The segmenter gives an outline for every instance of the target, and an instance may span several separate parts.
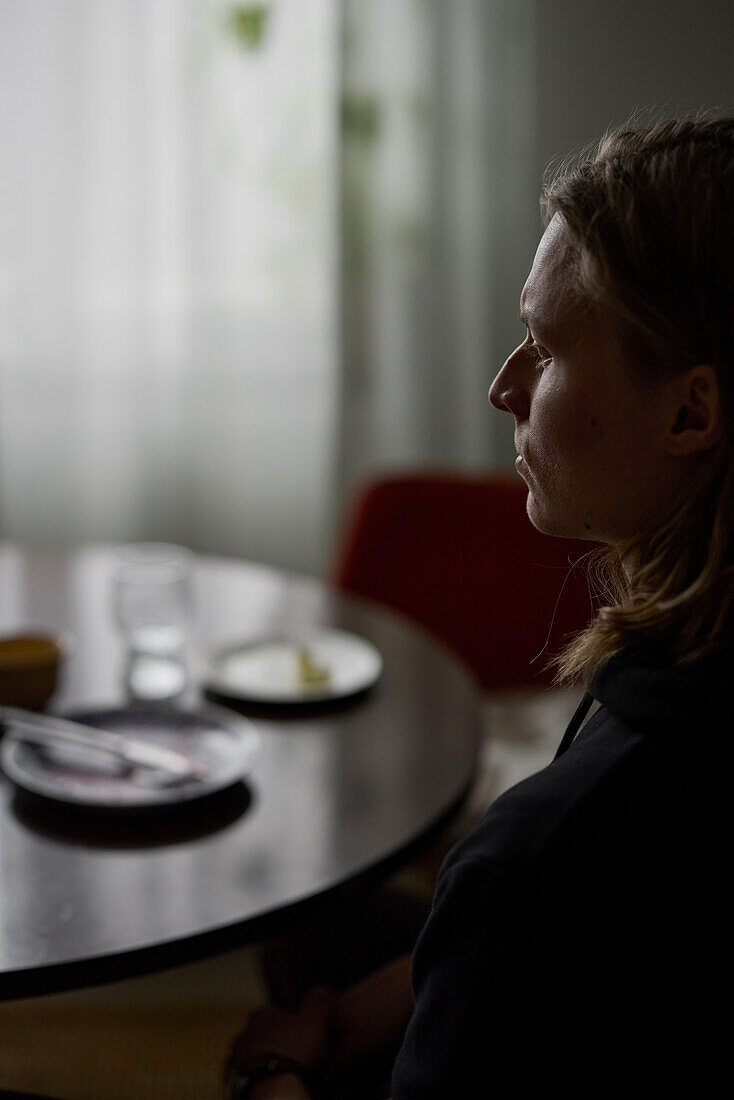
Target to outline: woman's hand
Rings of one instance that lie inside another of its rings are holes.
[[[361,982],[340,994],[319,986],[308,994],[299,1010],[294,1013],[270,1006],[256,1010],[232,1043],[231,1054],[235,1061],[246,1062],[257,1054],[276,1053],[296,1061],[307,1073],[328,1082],[334,1082],[399,1044],[413,1008],[410,980],[411,956],[404,956],[370,975]]]
[[[331,1018],[331,1041],[326,1068],[329,1078],[335,1078],[388,1051],[400,1043],[413,1009],[413,1000],[410,980],[411,956],[405,955],[376,971],[338,996],[334,1001]]]
[[[245,1062],[253,1056],[262,1053],[278,1053],[298,1063],[309,1073],[313,1073],[324,1063],[329,1049],[331,1032],[331,1019],[339,995],[323,987],[317,987],[310,991],[296,1014],[268,1005],[253,1012],[244,1028],[235,1038],[231,1047],[231,1055],[236,1061]]]

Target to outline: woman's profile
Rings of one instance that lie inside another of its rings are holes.
[[[560,682],[582,680],[587,693],[548,767],[503,794],[442,864],[431,912],[411,960],[399,960],[342,994],[317,989],[296,1015],[267,1010],[255,1016],[233,1045],[242,1080],[229,1095],[304,1097],[338,1079],[339,1074],[398,1044],[391,1085],[393,1100],[531,1096],[553,1087],[572,1095],[665,1095],[673,1086],[706,1096],[725,1068],[726,1022],[721,996],[728,993],[730,798],[730,686],[734,667],[734,119],[694,117],[615,129],[547,182],[543,195],[546,227],[519,302],[526,336],[498,372],[489,392],[493,407],[514,417],[518,473],[528,487],[528,518],[547,535],[583,537],[604,543],[592,556],[603,603],[591,625],[570,643],[557,664]]]

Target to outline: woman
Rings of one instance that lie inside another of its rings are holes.
[[[341,996],[317,989],[295,1016],[264,1009],[235,1041],[234,1057],[245,1065],[256,1066],[259,1052],[280,1052],[295,1063],[272,1061],[242,1093],[255,1099],[299,1097],[406,1030],[392,1078],[392,1100],[531,1095],[552,1085],[574,1095],[665,1093],[675,1085],[704,1094],[724,1069],[723,1020],[716,993],[727,987],[729,907],[724,887],[731,830],[728,815],[730,765],[728,685],[734,671],[734,352],[734,119],[672,121],[609,133],[594,152],[550,182],[543,193],[547,226],[520,299],[527,334],[491,385],[490,402],[516,419],[517,470],[528,486],[528,517],[544,533],[600,540],[595,567],[608,603],[558,660],[560,682],[583,678],[587,692],[550,766],[499,797],[475,830],[454,848],[441,869],[431,913],[412,959],[413,1007],[403,959]]]

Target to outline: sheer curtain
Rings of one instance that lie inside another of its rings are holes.
[[[335,270],[337,11],[335,0],[284,0],[262,5],[199,0],[0,0],[0,536],[49,542],[147,538],[175,540],[202,549],[316,569],[326,520],[332,464],[336,361]]]
[[[434,466],[481,468],[509,465],[514,458],[511,427],[488,408],[487,393],[492,377],[519,338],[518,295],[536,245],[540,221],[534,140],[535,88],[534,0],[370,0],[345,0],[342,224],[343,332],[340,444],[342,485],[349,485],[378,468]]]
[[[274,0],[261,4],[203,0],[0,0],[0,537],[51,543],[152,538],[318,572],[327,560],[344,495],[368,472],[398,465],[501,465],[512,452],[507,428],[486,406],[487,385],[517,334],[517,295],[537,238],[537,183],[533,170],[533,0]]]

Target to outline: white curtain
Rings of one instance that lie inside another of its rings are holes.
[[[534,0],[345,0],[342,231],[343,321],[342,408],[340,443],[342,485],[348,486],[379,469],[451,466],[478,469],[507,466],[514,458],[511,424],[503,424],[487,403],[488,385],[519,337],[518,296],[536,244],[540,222],[534,141],[535,83]]]
[[[197,548],[317,569],[327,512],[332,469],[336,358],[335,271],[337,12],[335,0],[280,0],[266,5],[200,0],[0,0],[0,537],[49,542],[149,538],[175,540]]]
[[[200,0],[0,0],[0,537],[51,543],[145,538],[178,541],[198,550],[250,557],[312,572],[324,568],[346,493],[372,470],[404,465],[497,465],[512,453],[508,429],[485,403],[490,379],[518,334],[517,297],[537,234],[537,185],[533,164],[533,0],[274,0],[260,4]]]

